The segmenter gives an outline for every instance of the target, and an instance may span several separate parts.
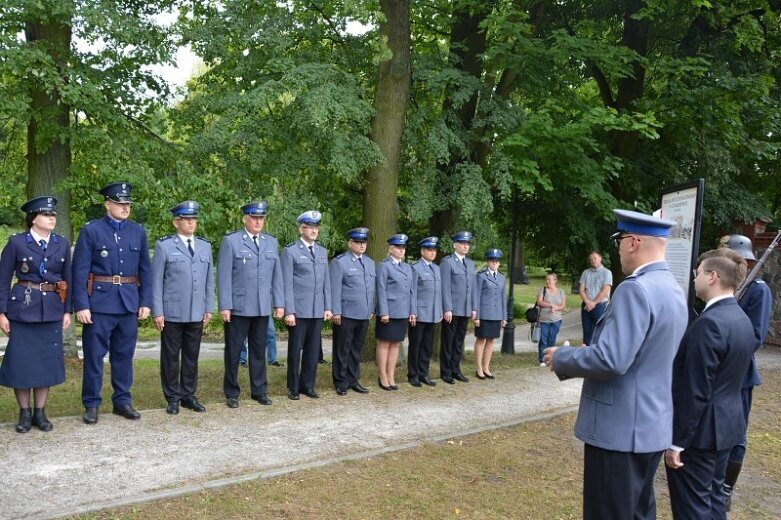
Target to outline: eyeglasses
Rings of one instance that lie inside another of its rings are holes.
[[[623,235],[613,238],[613,244],[616,248],[620,247],[620,243],[622,239],[629,238],[633,238],[637,239],[637,236],[629,234],[627,235]]]

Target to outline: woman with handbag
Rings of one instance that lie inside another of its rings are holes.
[[[56,198],[45,196],[29,200],[21,209],[26,212],[27,232],[16,234],[10,237],[0,256],[0,330],[10,337],[0,370],[0,385],[13,388],[20,410],[19,420],[15,427],[17,432],[25,433],[35,426],[43,431],[52,431],[52,425],[45,415],[44,408],[50,387],[64,382],[65,375],[62,332],[71,324],[69,286],[71,271],[70,267],[71,257],[68,239],[53,232],[56,224]]]
[[[538,345],[538,361],[541,367],[545,366],[543,359],[543,353],[546,348],[555,345],[557,336],[562,322],[562,312],[566,307],[566,296],[563,290],[557,287],[557,274],[551,273],[545,277],[546,286],[538,292],[536,304],[539,308],[538,319],[538,325],[540,329],[540,337]]]

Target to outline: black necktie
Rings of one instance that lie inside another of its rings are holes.
[[[428,266],[432,273],[433,275],[434,273],[433,264],[429,263]]]
[[[313,260],[314,258],[315,260],[315,253],[314,255],[313,245],[309,245],[308,247],[310,254]]]
[[[42,260],[39,265],[39,273],[42,278],[43,278],[45,269],[45,262]],[[39,242],[40,246],[42,248],[45,258],[45,254],[47,249],[47,242],[43,239],[42,238]]]
[[[362,260],[362,256],[360,256],[359,255],[358,260],[363,270],[365,271],[365,267]]]
[[[253,241],[257,251],[259,251],[259,245],[257,239],[259,237],[255,236],[252,236]]]
[[[496,280],[496,272],[492,272],[492,277],[493,275],[494,280]]]
[[[187,247],[191,256],[194,256],[194,250],[192,246],[192,240],[188,238],[187,241]]]

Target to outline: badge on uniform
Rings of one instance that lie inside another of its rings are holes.
[[[29,267],[27,263],[27,259],[25,257],[20,268],[20,271],[23,273],[28,273],[29,271]]]
[[[105,250],[101,250],[100,256],[103,258],[106,258],[108,255],[108,251],[104,249]]]

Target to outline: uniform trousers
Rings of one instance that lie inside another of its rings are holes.
[[[704,450],[688,448],[681,453],[681,461],[685,466],[675,470],[666,467],[671,506],[674,519],[679,520],[710,519],[715,520],[726,520],[725,498],[722,490],[728,458],[730,450]]]
[[[584,453],[583,520],[656,520],[656,505],[653,484],[654,476],[663,452],[637,453],[612,451],[585,444]]]
[[[316,382],[316,376],[321,340],[321,331],[323,318],[297,318],[295,327],[288,327],[289,334],[287,380],[288,389],[293,393],[297,393],[301,391],[314,390]]]
[[[340,325],[333,325],[333,359],[332,370],[334,387],[338,390],[345,390],[359,383],[360,375],[360,364],[361,356],[365,343],[369,321],[342,317]]]
[[[108,352],[111,371],[111,381],[113,389],[112,401],[115,406],[122,406],[132,404],[130,391],[133,381],[133,357],[135,352],[138,329],[137,313],[110,314],[91,312],[92,324],[85,324],[82,329],[83,367],[82,401],[85,408],[99,407],[102,400],[101,391],[103,380],[104,357]]]
[[[266,333],[270,316],[240,316],[232,314],[229,322],[225,323],[224,329],[225,339],[225,349],[224,356],[225,372],[223,388],[226,398],[238,398],[240,391],[238,376],[240,355],[244,341],[248,338],[248,358],[251,392],[252,397],[263,395],[267,394],[267,380],[265,355],[267,339]]]
[[[469,316],[455,316],[454,314],[450,323],[442,321],[440,357],[440,374],[442,378],[452,378],[454,375],[461,374],[461,370],[460,365],[463,354],[464,344]]]
[[[161,380],[164,396],[169,403],[193,398],[197,388],[198,360],[203,328],[203,322],[174,322],[166,321],[161,334]]]
[[[409,343],[408,352],[408,378],[420,380],[428,376],[429,364],[433,353],[436,323],[429,323],[417,321],[414,327],[410,326],[408,330]]]

